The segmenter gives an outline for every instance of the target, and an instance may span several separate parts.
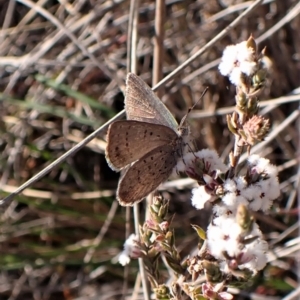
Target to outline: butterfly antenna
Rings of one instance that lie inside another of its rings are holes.
[[[205,89],[198,100],[194,103],[192,107],[190,107],[185,115],[182,119],[180,123],[179,128],[182,128],[189,114],[195,107],[204,96],[208,89],[208,87],[205,88]]]

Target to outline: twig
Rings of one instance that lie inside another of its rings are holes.
[[[165,9],[165,5],[164,0],[156,0],[155,21],[155,28],[154,47],[154,51],[153,58],[154,56],[153,71],[152,83],[153,87],[155,85],[162,79],[163,75],[163,61],[164,49],[163,45],[164,37],[164,27]],[[160,89],[157,93],[157,97],[161,98],[163,93]]]
[[[105,234],[108,230],[115,215],[118,207],[119,206],[117,201],[114,201],[112,205],[105,221],[102,227],[97,236],[92,243],[91,247],[87,252],[83,260],[85,262],[84,263],[88,264],[91,260],[95,252],[97,246],[98,247],[99,246]]]
[[[11,23],[14,9],[15,9],[16,4],[15,0],[10,0],[9,2],[5,16],[5,18],[1,29],[0,40],[0,42],[1,46],[5,37],[5,35],[3,35],[3,31],[1,30],[4,30],[8,28],[10,23]]]
[[[300,95],[291,95],[289,96],[285,96],[274,99],[270,99],[263,101],[259,102],[259,108],[266,107],[266,109],[261,111],[260,114],[263,115],[269,112],[281,104],[283,104],[291,102],[300,102]],[[190,117],[196,119],[202,119],[216,116],[220,116],[225,115],[234,111],[235,107],[236,106],[232,106],[230,107],[226,107],[218,109],[214,111],[209,112],[205,111],[199,111],[195,110],[190,113]]]
[[[138,30],[138,16],[139,0],[131,0],[130,7],[130,13],[128,33],[129,40],[129,44],[127,48],[129,57],[127,60],[128,63],[127,68],[129,68],[131,72],[136,73],[137,71],[137,55],[136,51],[137,47]],[[144,262],[142,258],[138,259],[139,264],[139,268],[142,285],[143,291],[143,299],[150,300],[150,293],[145,270]],[[139,236],[139,204],[135,203],[133,208],[134,214],[134,222],[135,232],[138,238]]]

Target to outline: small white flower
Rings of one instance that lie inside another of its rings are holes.
[[[272,201],[269,200],[271,199],[263,199],[261,207],[261,209],[264,213],[265,212],[269,211],[272,205]]]
[[[266,212],[270,207],[272,203],[270,202],[279,197],[280,193],[278,178],[277,179],[278,172],[276,166],[272,165],[268,159],[262,158],[257,155],[251,155],[248,159],[249,164],[255,171],[255,173],[262,174],[264,173],[264,179],[262,179],[257,183],[253,185],[252,189],[256,188],[256,195],[253,195],[253,198],[256,199],[258,198],[258,192],[261,199],[262,197],[262,205],[261,209]],[[249,195],[249,191],[244,191],[240,194],[244,194],[247,192]],[[251,197],[244,196],[248,199]],[[255,207],[258,208],[257,204]]]
[[[230,215],[231,210],[229,209],[230,208],[224,205],[218,204],[213,206],[213,214],[216,216],[226,216]]]
[[[224,252],[231,257],[236,257],[240,254],[241,250],[240,249],[240,245],[237,239],[235,239],[232,237],[229,238],[231,239],[228,239],[225,245]]]
[[[121,265],[124,266],[128,264],[129,264],[131,259],[130,258],[126,253],[122,252],[119,256],[118,260]]]
[[[239,205],[243,205],[247,207],[249,206],[249,204],[248,200],[244,197],[240,195],[239,196],[235,193],[227,193],[223,198],[222,196],[222,201],[225,205],[232,213],[232,214],[236,214]]]
[[[236,202],[237,197],[235,193],[232,193],[228,192],[227,194],[222,197],[222,201],[224,204],[232,209],[233,208],[236,206],[237,200]]]
[[[235,45],[231,45],[229,46],[228,46],[224,49],[222,57],[222,60],[219,66],[219,70],[222,75],[226,76],[230,74],[234,68],[235,66],[237,55],[237,48]]]
[[[238,68],[234,68],[232,72],[229,75],[229,79],[231,82],[233,84],[237,86],[238,86],[241,80],[241,78],[242,74],[240,69]]]
[[[261,194],[261,190],[260,187],[253,185],[249,185],[248,187],[240,191],[241,195],[241,196],[245,197],[248,201],[250,201],[254,199],[259,198]]]
[[[237,187],[235,181],[231,179],[227,179],[224,183],[224,190],[230,192],[235,193],[237,189]]]
[[[240,176],[241,177],[237,177],[235,180],[237,189],[240,191],[246,188],[247,186],[247,180],[246,182],[245,178]]]
[[[256,172],[260,174],[265,173],[266,173],[270,176],[268,177],[277,177],[278,173],[276,166],[272,165],[268,159],[262,158],[257,155],[252,155],[248,157],[248,162],[251,167],[255,167]]]
[[[271,164],[268,164],[265,169],[266,173],[269,173],[267,174],[271,177],[276,177],[277,179],[278,173],[277,167]]]
[[[268,249],[268,245],[267,242],[259,238],[257,238],[254,242],[246,246],[245,251],[245,260],[246,260],[244,264],[241,264],[240,269],[246,268],[251,270],[254,272],[256,272],[264,268],[267,262],[267,257],[266,253]]]
[[[219,70],[222,75],[228,76],[230,80],[233,84],[238,85],[241,83],[241,79],[244,73],[247,77],[252,75],[256,72],[258,68],[258,64],[255,60],[255,56],[254,49],[247,46],[247,41],[226,47],[223,53],[221,62],[219,66]]]
[[[249,156],[247,160],[250,165],[252,165],[256,166],[258,161],[260,158],[260,156],[255,154],[253,154]]]
[[[212,226],[207,229],[207,245],[211,255],[213,255],[216,259],[221,258],[223,258],[223,252],[225,248],[226,242],[223,237],[222,233],[219,229],[219,227],[213,226]]]
[[[277,178],[272,177],[268,179],[263,179],[256,183],[245,188],[240,191],[240,195],[245,198],[249,201],[249,206],[252,210],[256,211],[260,210],[265,211],[269,210],[272,204],[272,201],[279,197],[280,193],[279,184]]]
[[[222,271],[226,273],[231,272],[232,268],[241,270],[246,268],[256,272],[264,267],[267,261],[266,252],[268,248],[268,244],[260,238],[263,236],[257,224],[253,222],[252,231],[244,237],[245,232],[244,231],[237,222],[235,217],[223,217],[221,216],[214,219],[212,224],[209,225],[207,232],[207,243],[209,251],[216,259],[220,260],[220,266]],[[248,242],[243,242],[243,240],[248,240]]]
[[[259,197],[258,197],[254,199],[249,203],[249,208],[254,211],[257,211],[261,209],[262,205],[262,199]]]
[[[250,47],[247,46],[247,41],[244,41],[236,45],[237,51],[237,60],[240,62],[249,61],[253,61],[254,57],[254,49]]]
[[[270,161],[267,159],[260,157],[257,161],[256,166],[259,171],[260,169],[260,173],[265,172],[266,172],[266,168],[270,165]]]
[[[243,205],[247,207],[248,207],[249,203],[246,198],[240,195],[236,197],[236,208],[240,207],[239,206],[239,205]]]
[[[239,68],[240,72],[246,74],[248,76],[253,75],[257,69],[257,63],[255,62],[245,61],[241,63]]]
[[[224,252],[228,253],[229,255],[234,256],[238,249],[238,236],[242,233],[242,229],[237,223],[234,217],[225,217],[221,216],[213,221],[214,225],[209,225],[207,232],[207,237],[208,247],[211,253],[215,258],[219,258],[224,259]]]
[[[205,187],[206,186],[200,186],[198,187],[193,189],[192,192],[192,197],[191,202],[192,200],[192,205],[197,209],[203,209],[206,202],[211,201],[215,199],[216,198],[206,192]]]
[[[201,159],[203,159],[206,163],[210,165],[210,170],[217,170],[221,172],[222,173],[226,172],[228,169],[228,168],[223,162],[215,150],[205,149],[202,150],[194,153],[194,155]]]
[[[273,200],[277,199],[280,195],[280,189],[278,179],[277,177],[271,177],[269,180],[269,188],[268,197],[272,200]]]
[[[192,164],[195,159],[196,154],[191,152],[189,152],[183,155],[183,159],[184,161],[187,165]]]
[[[120,264],[124,266],[128,264],[129,263],[131,258],[135,258],[139,257],[140,251],[136,243],[138,240],[136,235],[135,234],[131,234],[127,239],[124,244],[124,249],[120,254],[118,259]]]

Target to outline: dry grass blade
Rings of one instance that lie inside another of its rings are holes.
[[[1,2],[0,57],[0,150],[0,178],[2,204],[9,204],[1,216],[0,237],[0,299],[30,300],[51,299],[119,299],[144,298],[141,283],[147,276],[140,276],[138,264],[134,261],[125,269],[115,261],[123,246],[124,238],[132,232],[130,225],[136,217],[118,207],[114,199],[118,177],[107,165],[104,155],[106,144],[104,136],[109,124],[124,116],[124,80],[130,67],[150,85],[152,75],[156,76],[153,89],[161,92],[160,96],[177,120],[181,119],[188,107],[199,99],[205,87],[209,87],[208,91],[189,116],[191,129],[199,149],[213,148],[225,158],[232,149],[233,142],[226,124],[226,114],[232,113],[235,91],[230,82],[219,74],[217,69],[224,47],[246,40],[251,33],[259,43],[259,50],[265,46],[270,68],[264,91],[260,96],[260,113],[271,120],[270,132],[265,141],[251,149],[278,165],[281,194],[269,214],[255,213],[270,247],[268,267],[246,292],[236,289],[239,299],[253,297],[295,299],[299,293],[297,263],[299,248],[299,125],[299,6],[299,1],[251,1],[217,0],[157,1],[165,6],[165,18],[153,1],[135,1],[131,8],[129,1],[87,1],[12,0]],[[191,189],[197,184],[192,179],[175,175],[158,189],[170,201],[169,212],[176,235],[175,243],[184,258],[196,249],[198,241],[190,224],[196,224],[205,228],[209,222],[210,210],[198,211],[191,207]],[[169,275],[165,268],[160,268],[162,283]],[[143,203],[136,212],[144,212]],[[113,112],[120,112],[112,118]]]
[[[128,24],[128,43],[127,48],[128,52],[127,57],[127,65],[128,71],[133,73],[137,73],[137,46],[138,36],[139,12],[140,0],[130,0],[130,16]],[[145,268],[143,260],[140,258],[138,259],[139,267],[139,273],[136,279],[136,283],[135,290],[138,291],[140,282],[140,280],[142,284],[143,296],[146,300],[150,300],[150,294],[149,287],[146,276]],[[135,234],[139,237],[139,228],[140,220],[139,209],[139,205],[135,203],[134,208],[134,220]],[[125,280],[123,286],[123,294],[127,293],[127,283],[128,277],[125,276],[128,275],[128,271],[127,267],[124,271],[124,275]],[[129,224],[130,220],[126,218],[126,222]],[[130,234],[130,232],[126,232],[127,238]],[[131,228],[127,224],[126,229]],[[126,209],[129,211],[129,208]]]

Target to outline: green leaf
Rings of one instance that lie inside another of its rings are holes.
[[[206,233],[200,226],[191,224],[192,228],[196,231],[200,239],[205,240],[206,240]]]

